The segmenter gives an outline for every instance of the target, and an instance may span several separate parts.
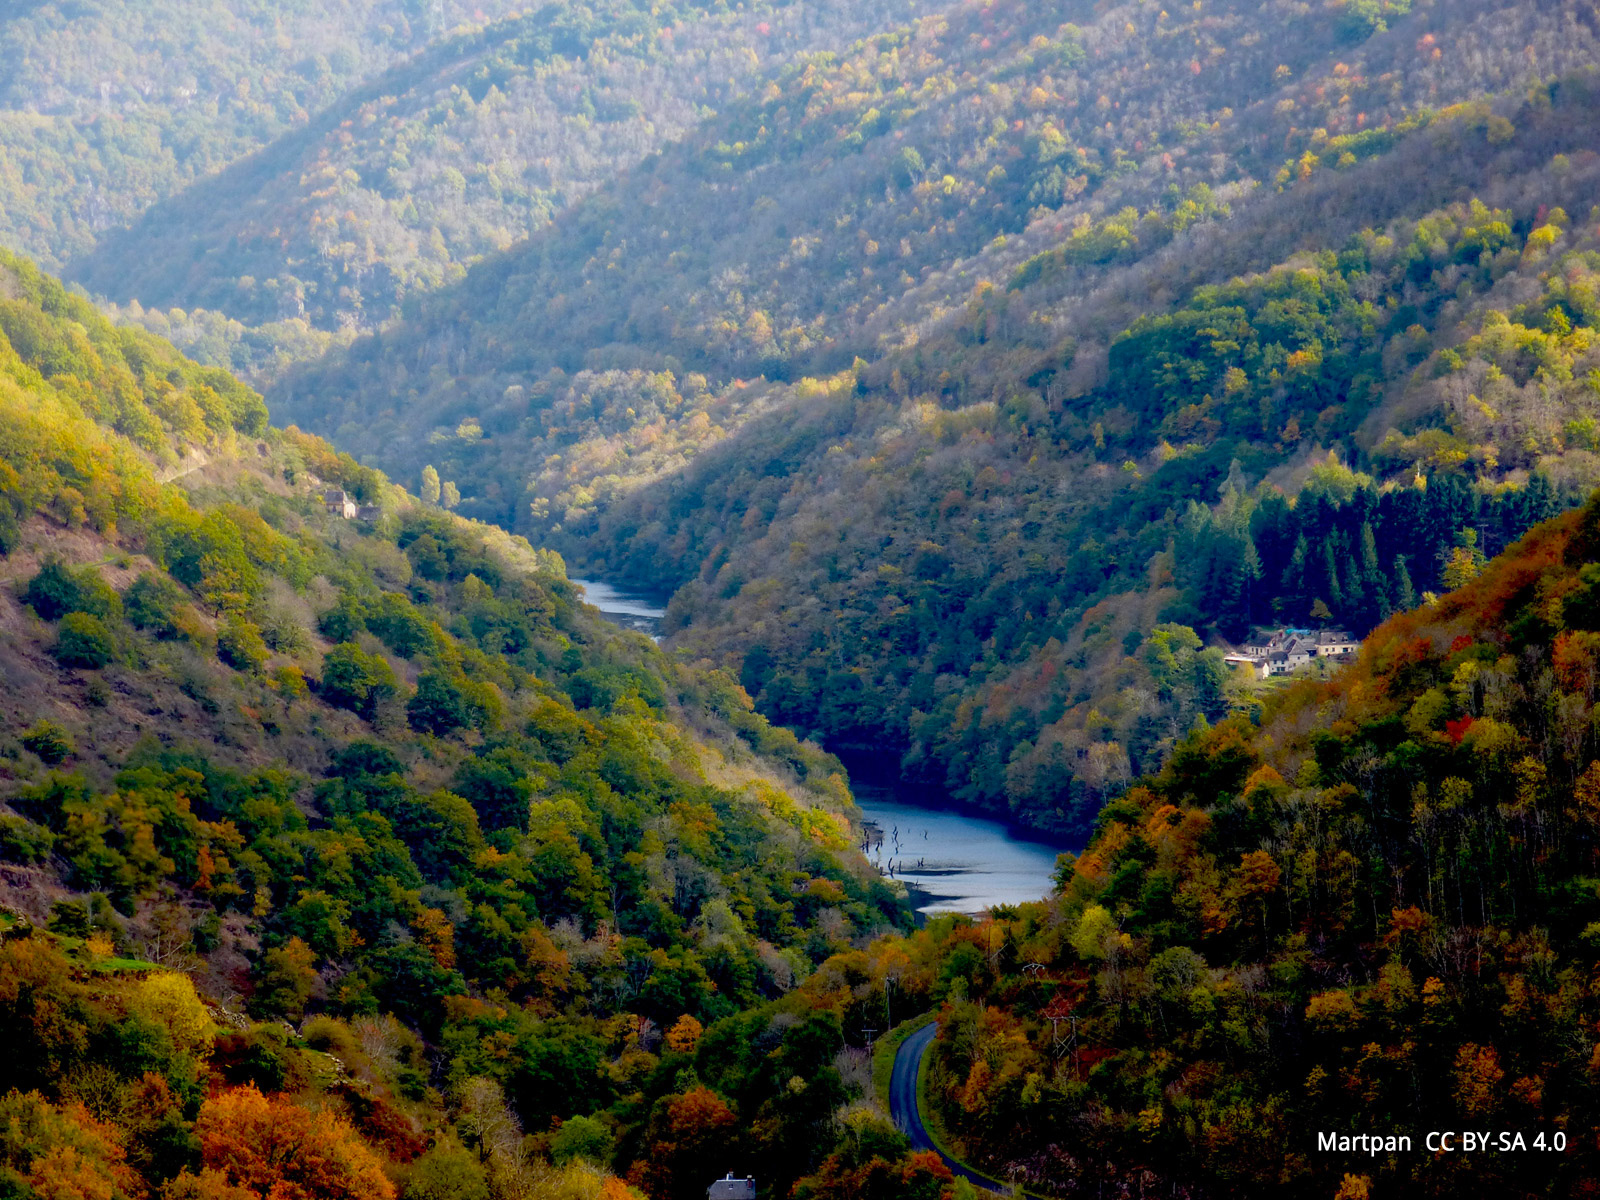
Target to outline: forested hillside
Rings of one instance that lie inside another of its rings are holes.
[[[0,242],[55,267],[86,251],[106,232],[132,220],[144,209],[301,125],[347,90],[461,25],[501,16],[517,7],[503,0],[288,0],[284,2],[213,0],[48,0],[0,5],[0,59],[8,68],[0,79]]]
[[[1154,4],[1088,7],[1061,2],[966,4],[834,54],[800,61],[573,211],[569,217],[419,305],[416,315],[272,390],[278,409],[410,472],[430,461],[482,481],[469,503],[473,514],[544,533],[636,482],[674,469],[772,397],[760,378],[827,377],[861,357],[874,362],[948,327],[981,281],[1003,287],[1032,255],[1068,247],[1064,270],[1030,269],[1044,289],[1018,298],[1013,319],[994,334],[1029,360],[1072,333],[1055,313],[1026,314],[1040,296],[1082,295],[1132,273],[1140,307],[1107,315],[1125,324],[1148,306],[1142,260],[1184,258],[1230,215],[1251,226],[1236,262],[1198,261],[1189,286],[1268,266],[1305,245],[1324,248],[1328,188],[1294,214],[1257,215],[1289,162],[1288,182],[1369,160],[1440,108],[1591,64],[1600,44],[1579,3],[1542,6],[1487,0],[1391,12],[1392,28],[1355,19],[1366,7],[1227,2],[1169,12]],[[1407,212],[1416,217],[1482,182],[1482,158],[1439,181],[1408,171],[1393,201],[1345,217],[1345,231]],[[1010,362],[1003,378],[984,380],[984,394],[1026,384]],[[529,499],[547,503],[529,525]]]
[[[680,590],[668,621],[674,645],[736,671],[765,713],[834,742],[897,746],[912,774],[1033,823],[1083,831],[1104,798],[1155,766],[1193,723],[1250,703],[1203,645],[1257,621],[1331,619],[1360,631],[1451,582],[1598,483],[1592,370],[1595,153],[1594,29],[1581,6],[1486,3],[1411,6],[1214,4],[1190,9],[969,6],[791,70],[557,225],[422,304],[417,315],[288,380],[273,393],[285,410],[408,472],[430,463],[465,486],[463,511],[517,527],[608,575]]]
[[[1053,1195],[1301,1195],[1341,1197],[1593,1195],[1600,1002],[1594,984],[1600,913],[1593,877],[1600,827],[1600,765],[1594,718],[1600,506],[1593,502],[1535,530],[1462,589],[1378,627],[1349,671],[1281,693],[1254,724],[1237,718],[1188,737],[1165,768],[1104,808],[1087,851],[1064,865],[1055,897],[971,921],[948,917],[904,942],[893,973],[863,957],[861,974],[878,973],[864,1011],[890,987],[901,1010],[940,1006],[930,1093],[951,1143],[989,1171]],[[1498,1131],[1488,1154],[1428,1153],[1426,1131],[1469,1127]],[[1319,1150],[1318,1130],[1413,1138],[1406,1152]],[[1498,1130],[1521,1134],[1523,1146],[1500,1152]]]
[[[1361,633],[1423,595],[1469,578],[1484,558],[1595,486],[1593,357],[1595,311],[1586,308],[1596,247],[1593,223],[1574,223],[1556,203],[1593,193],[1593,168],[1520,174],[1511,208],[1494,211],[1477,201],[1364,232],[1327,252],[1190,294],[1163,317],[1138,319],[1114,339],[1081,394],[1050,400],[1059,379],[1082,362],[1038,357],[1033,389],[944,410],[921,389],[984,370],[984,324],[1002,321],[1013,298],[994,292],[973,301],[968,329],[922,345],[923,381],[866,380],[797,420],[786,412],[754,423],[670,482],[639,492],[601,518],[595,542],[640,573],[699,570],[668,613],[679,645],[740,663],[743,683],[777,717],[845,742],[902,739],[909,765],[962,796],[1046,823],[1083,823],[1131,777],[1152,769],[1199,715],[1214,721],[1231,707],[1218,662],[1172,663],[1150,635],[1162,628],[1194,650],[1213,633],[1237,639],[1253,621],[1314,624],[1319,611]],[[1436,147],[1436,162],[1467,160],[1459,129]],[[1489,256],[1473,243],[1486,232],[1509,240]]]
[[[694,2],[673,6],[613,0],[589,7],[548,4],[442,41],[380,77],[348,91],[257,154],[147,210],[130,228],[109,233],[65,270],[94,293],[160,310],[195,310],[145,318],[190,346],[267,375],[278,365],[251,342],[277,347],[299,320],[320,331],[374,328],[411,298],[458,279],[473,261],[519,242],[640,159],[687,132],[757,78],[802,54],[844,45],[905,19],[914,7],[904,0],[765,2],[736,9]]]
[[[833,953],[909,923],[904,903],[851,849],[849,794],[834,760],[757,717],[731,678],[685,667],[581,605],[556,556],[417,500],[313,436],[271,428],[258,394],[142,332],[116,327],[27,263],[0,259],[0,675],[0,1019],[12,1051],[0,1067],[0,1163],[9,1195],[40,1196],[583,1198],[670,1197],[702,1195],[710,1173],[758,1169],[781,1185],[829,1168],[842,1137],[832,1115],[864,1086],[841,1043],[841,1011],[787,995]],[[867,1158],[929,1199],[950,1195],[949,1174],[876,1125]],[[715,1095],[693,1066],[703,1035],[720,1047]],[[357,519],[326,510],[329,485],[361,502]],[[853,1194],[821,1179],[819,1197]]]

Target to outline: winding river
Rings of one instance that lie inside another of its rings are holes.
[[[906,884],[913,905],[922,917],[943,912],[978,913],[994,905],[1036,900],[1051,893],[1057,854],[1061,848],[1020,835],[1002,823],[948,805],[920,804],[909,790],[863,780],[863,772],[852,770],[852,788],[863,815],[866,854],[881,871]],[[572,579],[585,590],[586,599],[615,624],[656,636],[665,610],[659,598],[625,591],[599,581]]]

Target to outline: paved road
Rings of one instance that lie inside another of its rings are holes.
[[[924,1058],[937,1032],[937,1022],[931,1022],[906,1038],[897,1051],[892,1070],[890,1088],[891,1120],[911,1141],[914,1150],[933,1150],[956,1176],[965,1178],[981,1187],[1004,1193],[1008,1192],[1007,1186],[968,1168],[946,1155],[934,1143],[921,1120],[917,1102],[917,1080]]]

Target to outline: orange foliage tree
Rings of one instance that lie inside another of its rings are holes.
[[[114,1196],[139,1192],[139,1177],[127,1166],[122,1132],[113,1126],[97,1121],[81,1104],[53,1105],[36,1092],[11,1092],[0,1105],[0,1161],[25,1177],[33,1195],[45,1200],[113,1200]]]
[[[921,1151],[894,1163],[876,1155],[862,1163],[852,1163],[849,1155],[837,1154],[829,1157],[815,1175],[800,1181],[794,1193],[801,1200],[949,1200],[953,1195],[954,1176],[933,1152]]]
[[[395,1200],[395,1187],[382,1171],[381,1161],[343,1118],[327,1113],[316,1114],[284,1100],[266,1097],[251,1085],[219,1093],[203,1105],[196,1125],[206,1172],[245,1195],[270,1200]]]
[[[703,1086],[659,1102],[650,1122],[643,1156],[631,1166],[629,1181],[660,1200],[670,1197],[697,1197],[703,1195],[708,1180],[722,1174],[725,1169],[717,1155],[725,1153],[738,1119],[722,1098]]]

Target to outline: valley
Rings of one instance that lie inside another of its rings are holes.
[[[871,784],[863,781],[884,774],[864,768],[870,755],[858,754],[851,764],[852,788],[863,829],[862,851],[880,875],[905,887],[913,910],[922,918],[940,911],[976,915],[996,905],[1011,905],[1037,899],[1052,888],[1059,848],[1029,838],[972,812],[963,812],[946,797],[926,795],[888,783]],[[621,627],[654,636],[666,611],[649,598],[632,595],[597,581],[573,579],[586,598],[609,621]]]
[[[467,4],[444,0],[26,0],[0,12],[0,538],[0,1034],[0,1200],[974,1200],[1008,1191],[1038,1197],[1588,1197],[1600,1190],[1600,22],[1590,0],[792,0]],[[1527,1156],[1416,1153],[1423,1128],[1559,1132],[1560,1149]]]

